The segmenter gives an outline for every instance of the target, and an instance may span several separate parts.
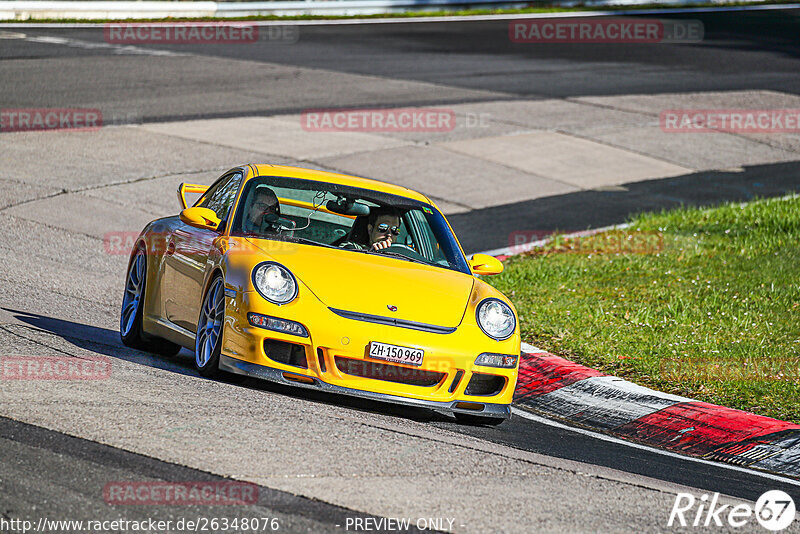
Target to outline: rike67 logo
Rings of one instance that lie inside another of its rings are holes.
[[[728,526],[736,528],[741,528],[752,524],[753,517],[765,529],[776,532],[786,529],[793,523],[796,517],[796,506],[791,496],[781,490],[771,490],[762,494],[756,502],[754,507],[746,503],[733,505],[729,504],[719,504],[719,492],[712,495],[704,494],[699,498],[689,493],[678,493],[666,526],[673,527],[719,527]]]

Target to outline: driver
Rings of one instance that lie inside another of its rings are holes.
[[[275,221],[280,215],[280,205],[277,196],[271,188],[264,184],[256,186],[254,193],[254,197],[250,205],[242,225],[242,229],[245,233],[254,234],[262,233],[262,228],[265,216],[273,214],[276,216]]]
[[[392,245],[393,238],[399,234],[400,219],[398,214],[394,209],[388,208],[382,208],[370,212],[367,228],[369,240],[368,246],[369,250],[374,251],[385,249]]]
[[[392,245],[393,239],[399,234],[400,216],[398,212],[393,208],[389,207],[376,207],[371,209],[367,219],[366,234],[352,235],[350,240],[343,243],[339,246],[345,248],[361,250],[379,251],[387,248]]]

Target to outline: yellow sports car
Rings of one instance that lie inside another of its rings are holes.
[[[491,256],[476,254],[468,261],[444,216],[429,198],[406,188],[357,177],[286,166],[246,165],[230,170],[209,187],[181,183],[178,194],[183,210],[180,215],[154,220],[141,232],[130,257],[120,321],[120,334],[124,345],[163,354],[177,354],[181,346],[195,351],[195,366],[204,377],[226,372],[315,389],[432,409],[466,421],[494,424],[508,418],[518,372],[520,337],[516,312],[506,297],[476,276],[501,273],[503,265]],[[202,194],[192,207],[187,207],[187,193]]]

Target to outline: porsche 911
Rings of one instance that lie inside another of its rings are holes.
[[[480,277],[502,272],[503,264],[491,255],[475,254],[468,260],[445,217],[428,196],[403,187],[369,179],[295,167],[249,164],[229,170],[209,187],[182,183],[177,191],[182,210],[178,215],[151,221],[140,234],[130,255],[120,320],[121,341],[127,346],[162,354],[176,354],[182,346],[194,352],[197,371],[208,378],[228,372],[299,387],[430,409],[469,422],[496,424],[508,418],[519,366],[520,336],[516,312],[509,300]],[[190,207],[186,195],[201,195]]]

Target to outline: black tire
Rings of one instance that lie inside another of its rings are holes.
[[[146,253],[140,246],[136,253],[126,276],[125,292],[120,315],[120,334],[121,340],[124,345],[135,349],[154,353],[165,356],[174,356],[180,351],[181,346],[164,339],[146,334],[142,328],[143,302],[146,291]]]
[[[202,300],[200,315],[198,319],[197,330],[195,338],[195,367],[202,376],[213,378],[220,377],[222,373],[219,368],[219,364],[222,342],[222,326],[224,322],[225,309],[224,296],[224,282],[222,276],[218,274],[212,279]],[[219,329],[216,334],[212,333],[216,325]],[[210,327],[208,319],[213,319]]]
[[[454,413],[456,420],[460,423],[472,426],[479,426],[483,425],[492,426],[496,426],[504,422],[507,419],[500,417],[478,416],[476,415],[460,413]]]

